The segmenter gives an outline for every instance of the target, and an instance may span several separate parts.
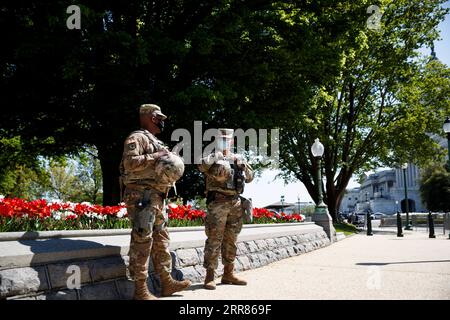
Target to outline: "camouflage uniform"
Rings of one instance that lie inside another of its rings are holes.
[[[123,183],[126,186],[123,199],[126,204],[128,214],[132,224],[132,229],[129,256],[129,276],[135,280],[145,280],[148,276],[148,260],[150,255],[157,274],[170,274],[172,267],[172,261],[169,249],[169,234],[167,228],[167,216],[165,208],[165,200],[171,185],[159,183],[155,176],[155,158],[158,151],[167,149],[165,145],[148,131],[141,129],[130,134],[125,142],[121,167]]]
[[[206,190],[209,198],[213,193],[214,199],[208,203],[208,210],[205,225],[205,230],[207,237],[204,252],[204,267],[207,269],[217,269],[220,252],[222,256],[222,262],[224,266],[233,264],[236,256],[236,244],[237,238],[242,228],[243,220],[242,218],[243,212],[241,201],[238,191],[234,188],[230,188],[230,181],[219,181],[207,173],[213,164],[208,164],[208,161],[203,161],[199,168],[206,176]],[[250,166],[244,160],[241,165],[244,166],[245,178],[245,183],[250,183],[253,179],[253,172]],[[234,156],[230,154],[229,158]]]

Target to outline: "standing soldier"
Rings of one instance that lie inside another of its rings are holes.
[[[221,281],[223,284],[246,285],[246,281],[237,277],[233,273],[237,247],[236,246],[237,237],[242,228],[244,211],[243,204],[245,198],[238,196],[243,192],[244,184],[253,181],[253,173],[252,169],[242,156],[230,152],[233,141],[233,129],[219,129],[217,152],[210,155],[202,160],[199,169],[206,175],[206,189],[208,209],[205,225],[205,230],[207,237],[204,252],[204,266],[206,270],[206,275],[203,287],[210,290],[215,290],[214,272],[217,268],[219,255],[221,252],[224,271]]]
[[[155,135],[161,133],[164,127],[164,121],[167,117],[163,114],[158,106],[153,104],[145,104],[140,107],[140,119],[141,129],[133,132],[125,139],[123,156],[120,167],[122,183],[125,187],[123,197],[132,226],[131,238],[129,254],[129,275],[135,282],[134,300],[149,300],[156,299],[149,291],[147,285],[149,256],[151,256],[155,272],[161,279],[162,296],[169,296],[190,286],[189,280],[176,281],[171,277],[172,261],[169,249],[169,234],[167,228],[167,220],[165,202],[169,190],[176,180],[180,178],[184,171],[184,165],[181,159],[172,153],[168,149]]]

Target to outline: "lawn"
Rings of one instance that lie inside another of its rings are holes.
[[[346,223],[334,223],[334,226],[336,230],[336,232],[344,232],[345,236],[353,234],[358,233],[356,226]]]

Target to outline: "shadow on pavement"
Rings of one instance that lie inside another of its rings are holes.
[[[413,261],[395,262],[383,262],[385,263],[377,262],[372,262],[360,263],[356,263],[356,265],[369,266],[380,266],[394,264],[404,264],[423,263],[431,263],[450,262],[450,260],[433,260],[429,261]]]

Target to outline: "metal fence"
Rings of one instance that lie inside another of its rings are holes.
[[[450,232],[450,213],[432,213],[434,225],[436,231],[440,228],[442,228],[442,232],[444,235],[448,232]],[[428,231],[428,213],[410,213],[409,216],[412,226],[414,230],[425,229]],[[382,218],[380,222],[380,227],[396,227],[397,223],[396,215],[393,216]],[[406,214],[402,212],[401,216],[402,220],[402,225],[405,226],[406,224]]]

